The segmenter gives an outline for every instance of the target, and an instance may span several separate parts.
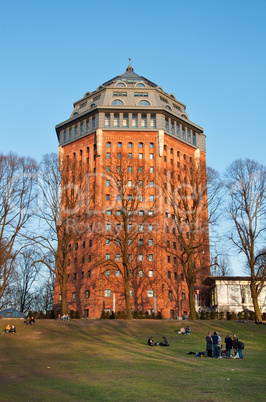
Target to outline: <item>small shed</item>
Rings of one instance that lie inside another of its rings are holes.
[[[17,310],[13,308],[10,308],[0,311],[0,317],[3,318],[19,318],[26,319],[26,315],[25,315]]]

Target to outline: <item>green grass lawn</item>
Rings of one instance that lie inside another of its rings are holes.
[[[37,320],[34,326],[25,326],[21,320],[8,320],[8,323],[15,323],[18,332],[15,336],[7,334],[0,336],[0,401],[80,401],[84,400],[99,401],[243,401],[266,401],[266,326],[232,321],[204,321],[188,322],[192,331],[192,336],[179,335],[178,330],[188,323],[175,321],[135,320],[130,322],[119,320],[73,320],[68,323],[49,320]],[[244,359],[218,359],[200,358],[186,354],[191,351],[196,352],[205,351],[205,339],[207,330],[218,331],[224,343],[224,338],[227,333],[236,333],[241,341],[245,342]],[[162,335],[167,337],[170,347],[148,347],[147,342],[148,336],[154,336],[155,341],[161,341]],[[0,322],[1,330],[6,326],[7,320],[3,319]]]

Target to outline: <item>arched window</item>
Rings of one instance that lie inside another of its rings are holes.
[[[107,147],[110,148],[111,146],[111,142],[107,142]]]
[[[141,141],[139,144],[139,148],[143,148],[143,143]]]
[[[117,99],[113,101],[112,104],[113,105],[124,105],[124,104],[121,100]]]
[[[150,104],[147,100],[143,100],[139,102],[139,106],[150,106]]]
[[[169,110],[171,110],[171,109],[169,105],[165,105],[165,108]]]
[[[144,87],[146,86],[142,83],[139,83],[135,86],[138,87]]]
[[[132,148],[132,142],[129,142],[128,145],[129,148]]]
[[[122,147],[122,143],[120,142],[118,142],[117,147],[120,148]]]
[[[118,82],[116,86],[119,87],[125,87],[125,84],[123,82],[119,82],[119,84]]]

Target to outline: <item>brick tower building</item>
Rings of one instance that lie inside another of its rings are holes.
[[[204,287],[201,283],[209,276],[209,249],[207,208],[201,208],[200,222],[205,219],[204,230],[195,231],[195,223],[189,224],[193,209],[193,190],[195,177],[200,186],[205,187],[206,169],[205,136],[202,128],[190,121],[187,115],[185,105],[176,100],[175,95],[165,93],[162,88],[145,78],[136,74],[130,63],[125,73],[106,82],[92,92],[87,92],[82,99],[74,103],[74,109],[69,119],[56,126],[61,163],[67,160],[74,161],[82,170],[79,174],[86,182],[82,190],[82,208],[87,212],[81,216],[84,229],[69,241],[69,254],[67,270],[67,309],[79,312],[81,317],[100,318],[102,311],[122,311],[126,309],[126,292],[133,311],[162,313],[163,318],[174,318],[189,314],[190,308],[187,281],[193,267],[193,293],[196,309],[204,302]],[[61,307],[61,290],[57,279],[54,294],[54,309],[59,312]],[[186,205],[182,193],[184,188],[188,200]],[[186,272],[186,264],[191,260],[190,272]],[[190,255],[188,250],[189,242],[194,254]],[[194,168],[201,165],[201,175]],[[178,191],[173,198],[173,189],[178,187]],[[206,193],[201,201],[206,206]]]

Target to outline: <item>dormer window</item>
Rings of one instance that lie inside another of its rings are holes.
[[[146,86],[142,83],[139,83],[135,86],[138,87],[144,87]]]
[[[150,103],[149,102],[145,100],[146,101],[142,100],[144,101],[140,101],[138,105],[141,106],[150,106]]]
[[[121,100],[117,99],[113,101],[112,104],[113,105],[124,105],[124,104]]]
[[[119,84],[118,82],[116,86],[119,87],[125,87],[125,84],[123,82],[119,82]]]

